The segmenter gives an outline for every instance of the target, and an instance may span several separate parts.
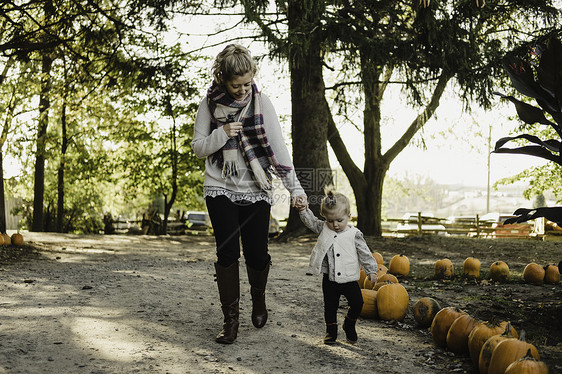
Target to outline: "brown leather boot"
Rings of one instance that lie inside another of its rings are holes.
[[[236,340],[239,324],[239,269],[238,260],[227,268],[215,263],[216,277],[224,319],[222,331],[217,335],[215,340],[219,343],[226,344],[231,344]]]
[[[264,270],[258,271],[246,265],[249,282],[251,287],[250,290],[252,301],[252,323],[257,328],[261,328],[266,324],[268,317],[268,313],[265,302],[265,292],[270,265],[268,262]]]

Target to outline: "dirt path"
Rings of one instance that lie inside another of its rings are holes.
[[[214,242],[208,237],[92,236],[27,233],[26,241],[38,249],[38,255],[0,264],[0,373],[306,373],[471,373],[470,360],[434,347],[428,332],[415,327],[411,317],[401,324],[361,319],[358,324],[359,341],[355,346],[342,342],[332,347],[320,343],[324,333],[322,298],[319,278],[307,276],[305,272],[313,240],[305,239],[286,244],[272,243],[270,247],[273,264],[269,279],[267,299],[270,316],[268,324],[262,329],[255,329],[250,322],[251,304],[245,268],[241,265],[241,325],[237,342],[232,345],[219,345],[213,341],[222,321],[216,285],[213,280]],[[416,287],[406,281],[413,302]],[[342,307],[338,318],[341,323],[346,310]],[[551,372],[556,373],[557,368],[551,365]]]

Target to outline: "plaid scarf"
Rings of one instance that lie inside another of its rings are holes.
[[[215,82],[207,91],[207,100],[211,115],[211,130],[224,126],[227,123],[237,121],[243,123],[243,129],[236,137],[230,138],[222,148],[211,156],[211,161],[222,168],[222,177],[238,176],[237,153],[240,148],[247,166],[256,184],[263,190],[271,190],[271,173],[283,177],[293,168],[279,164],[265,134],[261,95],[256,84],[252,81],[252,90],[243,100],[236,100]]]

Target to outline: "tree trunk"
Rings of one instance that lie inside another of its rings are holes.
[[[381,219],[382,215],[382,201],[384,180],[387,169],[380,167],[375,169],[370,181],[367,185],[367,191],[364,196],[356,197],[357,206],[363,208],[361,214],[358,213],[358,219],[357,226],[365,235],[382,236],[382,223]]]
[[[5,196],[3,169],[3,146],[7,138],[14,110],[15,92],[15,87],[6,115],[6,119],[2,129],[2,134],[0,140],[0,233],[6,233],[7,227],[6,217]],[[2,84],[15,60],[13,56],[8,59],[0,76],[0,85]]]
[[[66,102],[64,101],[62,105],[61,123],[62,131],[62,135],[61,158],[58,171],[58,183],[57,187],[58,191],[57,214],[57,222],[56,231],[60,233],[64,232],[64,194],[65,190],[64,185],[65,161],[66,154],[68,146],[67,130],[66,113]]]
[[[168,223],[169,213],[171,209],[171,204],[168,203],[167,196],[168,195],[164,194],[164,219],[161,226],[161,230],[160,234],[163,235],[167,234],[167,225]]]
[[[172,127],[170,135],[171,145],[172,179],[171,181],[172,185],[172,193],[168,202],[167,199],[167,195],[164,195],[164,220],[162,230],[162,234],[165,235],[167,234],[167,228],[169,215],[176,198],[178,189],[178,158],[176,128],[176,119],[172,112],[170,111],[172,118]]]
[[[172,185],[172,194],[169,201],[167,199],[167,195],[164,195],[164,220],[162,224],[162,233],[163,235],[167,234],[167,228],[169,215],[172,207],[175,201],[177,194],[178,187],[177,184],[177,174],[174,178],[173,176]]]
[[[47,51],[42,57],[42,72],[41,89],[39,103],[39,116],[38,125],[37,144],[35,165],[34,186],[33,218],[31,231],[40,232],[44,231],[44,191],[45,161],[46,135],[48,123],[48,113],[50,105],[49,94],[50,96],[51,82],[50,75],[53,59]]]
[[[320,201],[325,186],[332,183],[332,174],[329,162],[327,143],[327,127],[331,115],[325,99],[325,89],[322,70],[323,66],[320,43],[317,35],[314,31],[319,22],[319,16],[320,12],[307,9],[307,1],[293,0],[289,2],[288,16],[289,20],[289,38],[294,38],[289,55],[289,63],[291,78],[292,126],[292,138],[293,162],[299,179],[309,199],[309,205],[314,214],[319,214]],[[281,238],[297,235],[307,231],[299,217],[298,211],[291,209],[286,228]]]
[[[4,185],[3,168],[3,153],[0,147],[0,233],[6,233],[7,227],[6,218],[5,195]]]
[[[404,150],[418,130],[427,122],[439,105],[439,101],[451,76],[443,73],[439,78],[430,101],[395,144],[383,154],[380,128],[381,124],[381,104],[386,85],[392,74],[391,68],[384,71],[372,69],[368,61],[362,61],[365,69],[362,73],[365,103],[364,120],[365,162],[363,173],[351,158],[334,122],[330,119],[329,126],[329,136],[330,144],[352,187],[355,196],[358,213],[357,227],[366,235],[382,236],[382,203],[384,179],[391,163],[400,152]],[[379,78],[383,72],[383,79]]]

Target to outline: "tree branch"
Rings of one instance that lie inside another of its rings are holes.
[[[332,116],[330,114],[328,121],[328,141],[336,156],[338,161],[349,180],[352,186],[361,186],[363,189],[366,185],[366,179],[361,169],[354,162],[350,155],[335,123]]]

